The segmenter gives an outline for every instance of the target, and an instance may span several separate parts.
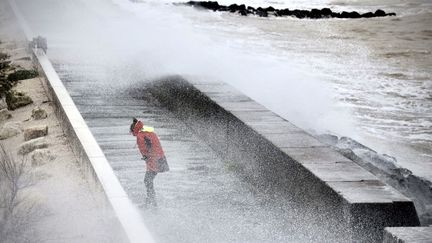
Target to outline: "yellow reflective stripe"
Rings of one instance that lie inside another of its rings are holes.
[[[154,132],[154,128],[153,127],[143,126],[144,127],[140,130],[143,132]]]

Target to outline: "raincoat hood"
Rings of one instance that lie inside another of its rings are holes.
[[[142,121],[137,121],[137,122],[134,127],[132,131],[133,136],[137,136],[137,135],[141,130],[144,126]]]

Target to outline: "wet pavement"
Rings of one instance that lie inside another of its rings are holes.
[[[193,133],[192,129],[178,119],[174,115],[158,104],[146,90],[143,82],[141,89],[105,90],[100,82],[92,82],[81,75],[75,75],[72,67],[65,65],[55,65],[56,69],[77,106],[102,149],[128,195],[142,211],[145,222],[158,242],[307,242],[331,238],[331,234],[322,230],[324,222],[316,219],[314,215],[308,215],[297,205],[283,198],[279,198],[259,192],[246,182],[242,181],[234,171],[231,162],[223,160]],[[145,171],[145,165],[139,154],[134,137],[128,132],[132,117],[137,117],[143,120],[146,125],[155,127],[155,131],[159,136],[171,169],[169,172],[157,175],[155,182],[158,204],[157,210],[149,210],[144,207],[145,193],[143,180]]]

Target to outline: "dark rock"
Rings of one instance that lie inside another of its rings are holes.
[[[27,105],[33,103],[32,99],[30,97],[25,94],[21,92],[17,92],[12,90],[12,91],[6,93],[6,100],[8,107],[9,110],[14,110],[16,109]]]
[[[276,9],[271,6],[268,7],[264,9],[264,10],[268,12],[274,12],[275,10]]]
[[[46,125],[42,125],[44,126],[37,126],[26,128],[24,131],[24,140],[27,141],[37,138],[47,136],[48,132],[48,126]]]
[[[202,6],[206,8],[214,11],[218,10],[220,6],[219,6],[218,2],[215,2],[210,1],[206,2],[203,2]]]
[[[355,154],[351,149],[347,148],[336,148],[336,151],[340,153],[347,158],[352,160],[354,161],[358,161],[360,158],[356,155]]]
[[[375,16],[372,12],[368,12],[363,14],[362,13],[361,17],[366,18],[371,18]]]
[[[309,11],[304,10],[300,10],[296,9],[292,11],[292,15],[296,17],[301,19],[304,18],[308,17],[310,13],[309,12]]]
[[[380,9],[378,9],[377,11],[376,9],[375,15],[374,13],[375,17],[382,17],[386,16],[386,15],[385,11],[384,11]]]
[[[245,16],[249,15],[248,14],[247,10],[241,10],[239,11],[240,15]]]
[[[300,15],[300,10],[296,9],[293,9],[295,10],[291,11],[291,15],[297,17]]]
[[[1,52],[0,53],[0,60],[5,60],[9,58],[10,56],[8,54]]]
[[[47,148],[48,146],[48,144],[44,136],[39,138],[36,138],[23,143],[24,144],[21,144],[18,150],[18,154],[20,155],[24,155],[29,153],[37,149]]]
[[[218,2],[210,1],[204,1],[200,2],[194,1],[190,1],[186,3],[186,5],[190,5],[196,7],[203,8],[215,11],[219,9],[220,6],[219,6]]]
[[[334,18],[341,18],[341,13],[333,12],[332,11],[331,17]]]
[[[31,117],[36,120],[39,120],[47,118],[47,112],[43,109],[39,107],[35,107],[32,111],[32,113]]]
[[[361,16],[358,12],[354,11],[352,12],[350,12],[350,18],[361,18]]]
[[[344,10],[341,14],[340,12],[340,18],[349,18],[349,13],[345,11]]]
[[[238,10],[239,6],[236,4],[232,4],[228,6],[228,7],[231,13],[232,12],[236,12]]]
[[[7,91],[8,90],[4,87],[2,86],[4,85],[0,84],[0,99],[4,97],[4,96]]]
[[[396,13],[392,12],[393,13],[387,13],[387,16],[396,16]]]
[[[11,82],[15,82],[21,80],[29,79],[34,78],[38,76],[38,72],[35,70],[18,70],[8,75],[7,79]]]
[[[6,78],[2,77],[0,77],[0,97],[4,96],[2,95],[9,91],[12,87],[13,86],[11,82],[9,82]]]
[[[255,8],[254,8],[250,6],[248,6],[247,9],[248,10],[253,12],[256,11]]]
[[[310,17],[310,11],[306,10],[301,10],[300,13],[303,17],[304,15],[304,18]]]
[[[226,6],[222,6],[217,10],[220,11],[230,11],[230,9]]]
[[[260,17],[268,17],[268,13],[265,11],[263,11],[257,10],[256,14]]]
[[[288,9],[277,10],[276,13],[277,16],[287,16],[291,14],[291,11],[287,8]]]
[[[6,69],[10,67],[10,63],[12,62],[8,61],[1,61],[0,64],[0,70]]]
[[[327,8],[323,8],[322,10],[321,8],[321,12],[322,16],[330,17],[332,14],[333,13],[331,9]]]
[[[309,17],[315,19],[322,18],[322,15],[321,10],[317,9],[312,9],[310,12]]]
[[[243,4],[242,4],[238,6],[238,10],[241,11],[246,11],[246,6]]]
[[[350,12],[343,11],[340,15],[340,18],[352,18],[352,16]]]

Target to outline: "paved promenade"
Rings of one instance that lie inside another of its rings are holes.
[[[272,195],[261,192],[241,179],[235,172],[235,164],[221,159],[211,148],[194,134],[193,130],[157,103],[155,99],[145,90],[105,90],[102,85],[83,82],[83,76],[74,74],[67,66],[57,66],[56,69],[119,179],[122,185],[130,197],[142,210],[143,216],[157,242],[282,242],[315,241],[332,239],[337,242],[336,233],[325,229],[326,222],[317,215],[307,214],[301,205],[291,202],[285,197],[276,198]],[[160,138],[172,171],[156,176],[155,185],[159,206],[155,213],[144,208],[144,200],[145,196],[143,180],[145,171],[145,166],[139,155],[134,138],[128,132],[132,117],[141,118],[145,124],[154,127]]]

